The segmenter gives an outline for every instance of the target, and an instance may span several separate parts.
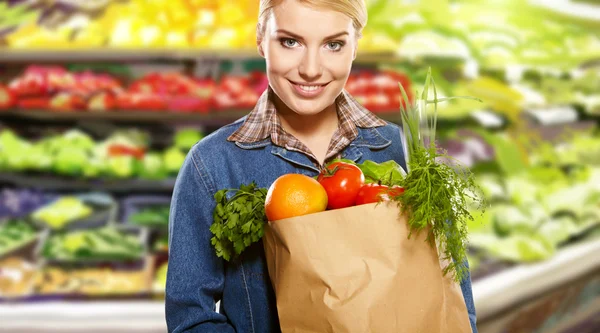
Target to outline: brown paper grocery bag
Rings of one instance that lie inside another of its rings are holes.
[[[399,208],[393,203],[363,205],[271,222],[265,228],[264,244],[270,278],[275,291],[282,333],[454,333],[471,332],[467,311],[460,287],[450,276],[443,277],[437,250],[425,241],[426,233],[413,234],[408,240],[409,229],[405,217],[401,217]]]

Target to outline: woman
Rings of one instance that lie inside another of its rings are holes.
[[[275,179],[286,173],[299,173],[315,177],[323,165],[334,158],[344,158],[359,162],[366,160],[381,162],[393,159],[405,167],[399,127],[381,120],[363,108],[344,89],[357,49],[357,43],[367,18],[363,0],[261,0],[257,33],[258,53],[266,59],[269,86],[249,115],[209,135],[192,148],[179,174],[173,194],[170,225],[170,249],[166,293],[166,313],[169,332],[246,332],[267,333],[280,331],[274,296],[269,279],[261,242],[248,248],[237,262],[226,262],[216,256],[210,241],[212,235],[209,230],[215,205],[213,195],[218,190],[256,182],[259,187],[268,188]],[[469,278],[461,284],[475,333],[475,315]],[[219,312],[214,311],[216,301],[221,301]]]

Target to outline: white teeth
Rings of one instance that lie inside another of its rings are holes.
[[[311,86],[299,85],[300,89],[301,89],[305,91],[309,92],[317,90],[320,86]]]

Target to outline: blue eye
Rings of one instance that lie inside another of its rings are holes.
[[[336,51],[340,51],[344,44],[341,42],[329,42],[328,41],[327,46],[329,49],[330,50],[336,52]]]
[[[298,42],[296,40],[288,38],[281,38],[280,41],[281,45],[287,48],[292,48],[296,46],[297,46]]]

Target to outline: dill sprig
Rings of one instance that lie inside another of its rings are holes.
[[[401,103],[401,111],[407,169],[407,174],[402,183],[405,192],[396,198],[402,211],[408,213],[409,236],[424,229],[430,235],[426,238],[431,241],[429,236],[433,236],[438,247],[441,259],[448,264],[443,268],[444,274],[451,273],[458,282],[462,281],[468,273],[466,251],[468,239],[467,221],[473,218],[469,210],[469,204],[478,203],[483,207],[482,197],[472,174],[468,168],[461,168],[460,163],[436,146],[437,112],[437,103],[456,98],[478,99],[470,97],[454,97],[438,98],[433,78],[429,68],[422,93],[417,92],[415,100],[411,102],[401,84],[400,87],[404,103]],[[443,159],[456,161],[452,166],[439,161]],[[432,114],[427,113],[428,105],[434,105]],[[433,100],[429,99],[430,87],[433,93]]]

